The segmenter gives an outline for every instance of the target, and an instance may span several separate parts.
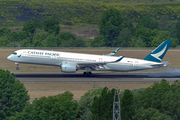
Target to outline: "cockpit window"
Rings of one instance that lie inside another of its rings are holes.
[[[15,52],[12,54],[17,55],[17,53]]]

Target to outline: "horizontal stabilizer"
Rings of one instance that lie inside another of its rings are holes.
[[[168,65],[166,64],[170,61],[164,61],[166,62],[162,62],[159,64],[151,64],[151,66],[158,67],[164,67]]]

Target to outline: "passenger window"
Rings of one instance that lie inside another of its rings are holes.
[[[17,53],[15,52],[12,54],[17,55]]]

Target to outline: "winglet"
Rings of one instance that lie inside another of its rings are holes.
[[[104,55],[107,56],[111,56],[115,54],[119,51],[120,47],[118,48],[114,51],[111,53]]]
[[[118,59],[115,61],[113,62],[118,62],[122,60],[125,56],[122,56],[122,57]]]
[[[120,47],[118,48],[114,51],[111,53],[117,53],[119,51]]]

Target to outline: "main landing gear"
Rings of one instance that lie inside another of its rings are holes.
[[[20,70],[19,69],[18,65],[20,64],[16,63],[15,64],[17,65],[16,70]]]
[[[83,75],[86,76],[91,77],[92,75],[92,73],[90,72],[84,72]]]
[[[86,72],[83,73],[84,77],[85,76],[91,77],[92,75],[91,71],[93,70],[89,67],[85,67]]]

